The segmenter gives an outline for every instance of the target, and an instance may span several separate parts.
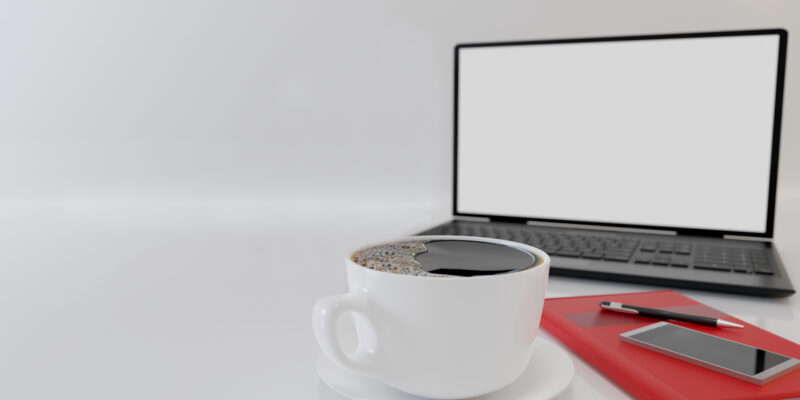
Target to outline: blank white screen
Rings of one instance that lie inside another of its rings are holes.
[[[480,47],[463,47],[459,49],[457,209],[458,213],[762,233],[766,231],[770,166],[776,88],[779,35],[770,35]]]

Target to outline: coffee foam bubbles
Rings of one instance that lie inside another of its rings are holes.
[[[427,251],[424,241],[403,241],[371,247],[361,250],[357,252],[351,257],[352,261],[364,267],[380,271],[406,275],[425,276],[446,276],[444,275],[431,273],[421,268],[420,263],[415,260],[416,255]]]

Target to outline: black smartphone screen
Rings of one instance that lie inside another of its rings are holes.
[[[670,324],[629,336],[630,338],[656,346],[734,371],[753,376],[790,359],[785,356],[698,332]]]

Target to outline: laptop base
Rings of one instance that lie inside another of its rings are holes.
[[[759,296],[789,296],[795,291],[772,243],[764,242],[678,235],[666,235],[534,226],[509,222],[479,222],[455,220],[418,233],[422,235],[460,235],[489,237],[510,240],[535,246],[551,255],[551,274],[555,275],[682,288]]]

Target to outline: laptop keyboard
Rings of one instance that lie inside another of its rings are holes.
[[[544,229],[529,226],[519,227],[500,227],[476,223],[472,223],[448,224],[432,234],[478,236],[502,239],[528,244],[541,249],[552,256],[631,263],[639,265],[650,265],[668,268],[696,269],[713,271],[752,274],[772,275],[774,271],[768,260],[767,252],[762,249],[744,249],[736,247],[715,246],[688,242],[641,240],[619,237],[612,234],[594,233],[582,233]]]

